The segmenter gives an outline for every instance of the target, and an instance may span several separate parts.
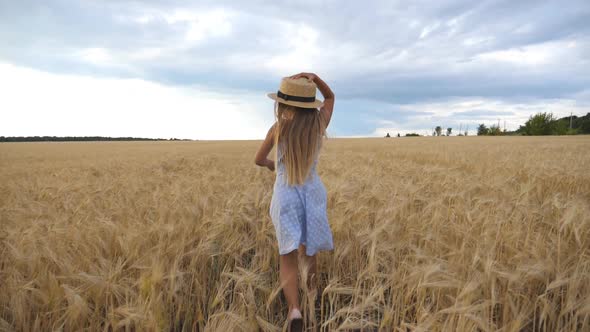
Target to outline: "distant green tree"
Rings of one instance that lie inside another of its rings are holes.
[[[488,133],[487,135],[495,136],[499,136],[502,135],[502,132],[499,126],[497,125],[491,125],[489,129],[488,128]]]
[[[569,124],[565,121],[556,121],[555,123],[554,130],[552,133],[552,134],[557,135],[564,135],[568,134]]]
[[[477,134],[478,136],[487,135],[489,134],[489,129],[484,125],[486,124],[480,124],[478,128]]]
[[[447,128],[447,131],[446,136],[450,136],[452,131],[452,128]]]
[[[540,112],[530,117],[528,121],[525,124],[523,131],[525,135],[551,135],[556,133],[557,129],[557,123],[552,113]]]
[[[436,134],[436,136],[440,136],[442,132],[442,127],[440,126],[436,126],[435,130]]]
[[[578,133],[583,134],[590,134],[590,113],[588,113],[584,116],[579,118],[578,125]]]
[[[590,113],[580,117],[575,115],[566,116],[558,119],[554,118],[551,113],[538,113],[528,119],[525,125],[520,125],[518,129],[511,134],[530,135],[563,135],[590,134]]]
[[[408,137],[415,137],[420,136],[419,134],[415,133],[406,133],[405,136]]]

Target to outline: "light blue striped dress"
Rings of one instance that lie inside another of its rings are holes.
[[[307,256],[314,256],[319,250],[334,250],[333,235],[327,217],[327,192],[316,170],[318,161],[317,156],[314,161],[308,179],[301,185],[289,186],[287,182],[287,173],[282,160],[282,152],[279,144],[277,148],[277,162],[276,177],[270,207],[270,214],[275,230],[280,255],[286,254],[298,248],[300,244],[305,245]]]

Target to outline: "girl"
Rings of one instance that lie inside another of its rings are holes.
[[[332,115],[335,97],[333,92],[323,80],[313,73],[300,73],[283,79],[277,93],[269,93],[268,96],[275,101],[275,111],[276,121],[270,129],[255,158],[255,163],[274,171],[276,166],[276,177],[270,207],[270,214],[276,233],[280,258],[280,278],[289,311],[287,316],[289,331],[301,331],[303,327],[302,315],[299,308],[298,287],[298,255],[308,263],[311,289],[315,289],[316,261],[316,252],[323,250],[330,250],[334,248],[332,234],[327,218],[326,206],[327,200],[326,190],[316,171],[317,160],[324,136]],[[274,145],[276,147],[275,162],[266,158]],[[317,87],[324,97],[323,103],[315,99]]]

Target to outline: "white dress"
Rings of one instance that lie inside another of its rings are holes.
[[[270,207],[270,214],[275,230],[280,255],[286,254],[298,248],[300,244],[304,244],[306,249],[306,255],[311,256],[322,250],[334,250],[333,235],[327,217],[327,195],[326,190],[316,170],[318,159],[314,160],[309,176],[303,185],[288,186],[287,175],[282,159],[280,144],[277,148],[277,162],[276,177]]]

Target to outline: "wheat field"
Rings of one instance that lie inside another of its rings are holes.
[[[301,265],[301,307],[309,331],[590,331],[590,137],[570,137],[442,137],[347,139],[327,139],[317,169],[328,191],[328,217],[334,236],[335,250],[318,254],[319,289],[307,289],[306,265]],[[285,328],[286,304],[279,285],[277,243],[268,211],[275,174],[254,164],[254,154],[262,141],[199,141],[187,142],[0,143],[0,331],[280,331]]]

